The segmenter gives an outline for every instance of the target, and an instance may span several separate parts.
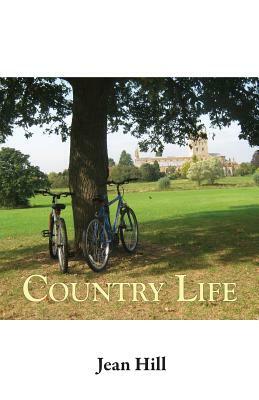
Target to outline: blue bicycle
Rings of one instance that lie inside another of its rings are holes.
[[[120,188],[123,185],[135,180],[137,179],[130,179],[120,182],[108,181],[107,185],[116,185],[117,196],[109,202],[107,196],[99,195],[93,198],[93,202],[98,206],[98,210],[93,220],[91,220],[84,234],[83,241],[83,248],[85,257],[88,264],[93,271],[98,272],[103,271],[107,266],[111,246],[118,246],[120,239],[124,248],[127,252],[132,253],[136,250],[138,242],[138,225],[136,216],[134,212],[123,200],[124,189],[122,194]],[[118,203],[114,222],[112,226],[110,219],[109,207],[116,202]]]

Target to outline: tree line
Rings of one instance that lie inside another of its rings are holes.
[[[33,195],[35,190],[49,188],[55,189],[62,188],[68,188],[69,184],[69,170],[66,169],[62,172],[50,172],[48,175],[41,171],[39,167],[31,165],[28,156],[15,149],[5,147],[0,150],[0,206],[12,208],[17,207],[25,207],[29,205],[29,198]],[[147,163],[140,166],[139,168],[134,165],[131,155],[123,150],[117,165],[111,157],[109,160],[109,178],[115,181],[119,181],[134,178],[144,182],[153,182],[158,181],[158,188],[161,190],[167,189],[170,185],[170,181],[177,179],[189,179],[196,182],[199,186],[204,180],[210,184],[214,184],[216,180],[224,176],[224,172],[220,160],[213,158],[206,160],[199,160],[196,156],[186,162],[179,168],[172,166],[168,168],[166,172],[161,172],[157,160],[152,164]],[[235,175],[243,176],[248,175],[252,175],[256,184],[259,185],[259,150],[254,153],[251,163],[241,163],[235,171]]]

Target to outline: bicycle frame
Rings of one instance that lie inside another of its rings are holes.
[[[52,210],[49,217],[49,232],[51,229],[51,221],[53,217],[54,224],[57,228],[60,223],[60,220],[61,210],[52,209]],[[60,235],[57,235],[56,238],[56,243],[57,247],[61,246],[61,240]],[[55,205],[56,203],[56,198],[57,197],[53,196],[52,201],[52,205]],[[59,230],[58,231],[59,233]]]
[[[52,221],[53,219],[54,225],[55,229],[56,227],[56,232],[61,232],[58,228],[60,224],[61,218],[61,207],[59,208],[54,208],[53,206],[57,205],[56,200],[59,200],[62,195],[65,195],[66,198],[67,196],[72,194],[70,192],[66,192],[58,194],[55,194],[50,192],[46,190],[40,190],[42,191],[37,191],[34,193],[39,193],[45,195],[51,195],[52,197],[52,209],[50,214],[49,215],[49,229],[47,230],[43,230],[42,233],[43,237],[50,237],[51,233],[51,229]],[[56,236],[56,246],[59,247],[62,245],[61,240],[60,234],[58,235],[53,235]]]
[[[116,197],[112,200],[110,201],[109,202],[107,198],[107,203],[101,206],[96,216],[102,220],[103,220],[105,228],[107,232],[108,236],[108,242],[112,242],[113,237],[116,233],[118,229],[118,222],[121,211],[125,206],[125,204],[123,201],[123,196],[119,192]],[[109,207],[117,202],[118,202],[115,218],[113,225],[111,224],[110,220],[109,211]]]
[[[57,212],[57,210],[53,209],[52,208],[50,215],[50,221],[53,216],[53,219],[55,223],[60,219],[61,210]],[[56,204],[56,202],[54,201],[52,201],[52,205]]]

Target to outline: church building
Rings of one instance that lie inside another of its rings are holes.
[[[161,156],[149,157],[144,157],[140,156],[139,149],[136,149],[135,154],[135,166],[139,167],[146,163],[152,164],[156,161],[159,163],[160,171],[166,173],[168,168],[172,166],[179,168],[187,161],[191,161],[193,157],[197,157],[197,159],[202,160],[206,160],[210,158],[218,158],[222,163],[225,174],[231,176],[234,174],[234,170],[239,166],[234,160],[226,160],[226,157],[220,154],[216,153],[209,153],[208,148],[208,139],[199,139],[195,141],[191,140],[189,142],[189,153],[187,156],[179,157],[173,156],[165,157]]]

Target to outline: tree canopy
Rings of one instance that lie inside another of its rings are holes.
[[[109,131],[117,131],[121,125],[125,133],[129,132],[140,140],[140,146],[142,150],[150,149],[161,153],[164,143],[173,143],[184,144],[189,137],[196,137],[204,134],[204,127],[200,119],[201,115],[209,115],[212,126],[217,127],[229,126],[235,120],[240,126],[240,138],[248,140],[251,145],[259,145],[258,122],[258,78],[252,78],[105,78],[102,83],[108,87],[108,99],[107,118]],[[4,142],[7,137],[12,134],[15,126],[23,128],[27,137],[31,136],[34,126],[41,126],[45,132],[60,134],[64,141],[70,133],[70,127],[66,119],[72,112],[71,86],[76,81],[82,81],[93,78],[0,78],[0,141]]]

